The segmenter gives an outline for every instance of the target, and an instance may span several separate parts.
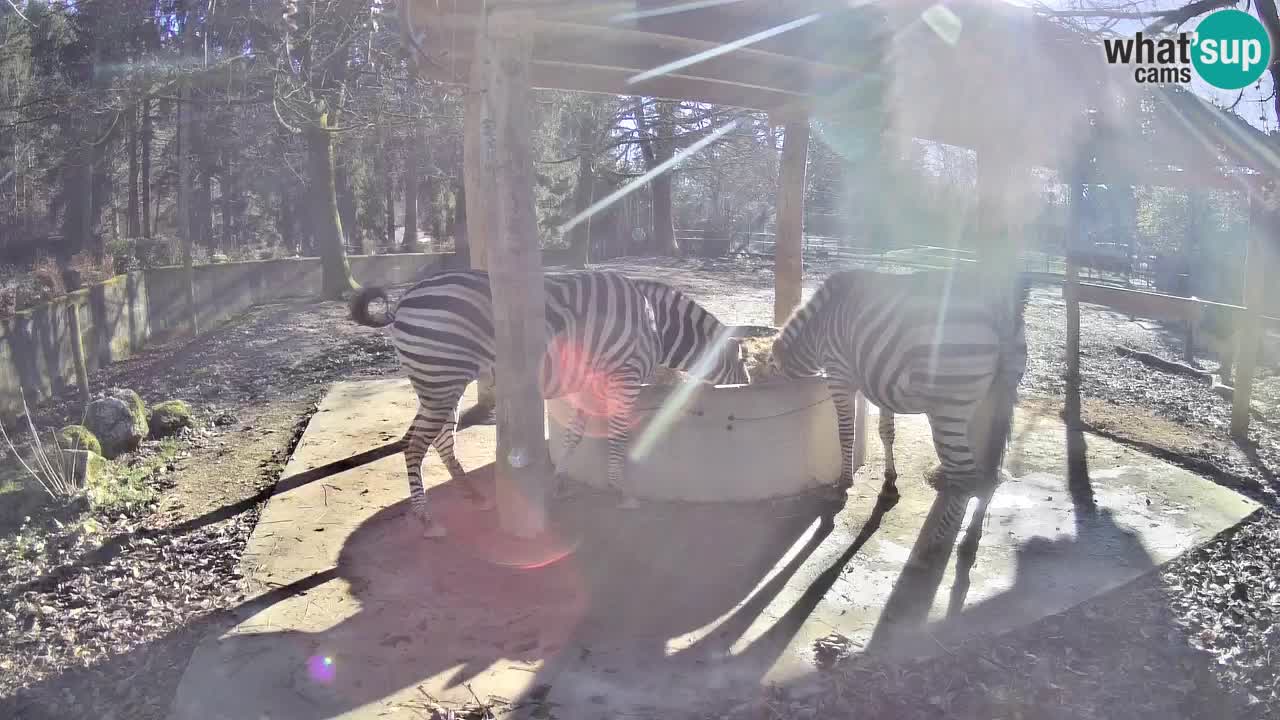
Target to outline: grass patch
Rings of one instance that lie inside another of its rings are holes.
[[[172,461],[176,459],[180,451],[179,443],[171,438],[160,442],[158,450],[129,465],[108,460],[107,471],[89,483],[87,491],[91,507],[100,512],[132,514],[147,508],[156,500],[159,491],[153,479],[164,472]]]

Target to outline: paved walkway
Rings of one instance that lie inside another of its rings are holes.
[[[1019,415],[1008,468],[1012,476],[995,495],[974,566],[951,557],[946,566],[904,571],[904,565],[935,495],[920,478],[935,461],[923,417],[897,418],[901,503],[887,513],[874,512],[881,452],[874,431],[868,434],[868,460],[844,509],[831,518],[817,501],[804,498],[748,504],[649,503],[634,511],[617,510],[614,498],[588,491],[557,506],[553,539],[533,544],[504,543],[491,532],[497,517],[468,503],[431,454],[425,467],[430,501],[451,532],[447,540],[425,541],[408,515],[402,455],[375,450],[401,437],[414,412],[414,398],[404,379],[338,383],[309,425],[249,543],[245,572],[264,594],[228,632],[206,640],[193,656],[175,701],[174,720],[370,718],[430,718],[434,709],[472,701],[521,704],[526,714],[570,720],[629,717],[676,717],[663,708],[691,709],[723,692],[747,697],[763,682],[801,681],[815,672],[814,640],[839,632],[854,651],[927,656],[966,634],[999,632],[1059,611],[1127,581],[1226,529],[1253,510],[1254,504],[1201,478],[1108,441],[1088,439],[1089,474],[1099,513],[1077,512],[1065,476],[1064,429],[1057,417]],[[459,433],[459,458],[480,482],[492,483],[493,426],[477,426]]]

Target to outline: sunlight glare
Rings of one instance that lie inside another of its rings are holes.
[[[645,10],[623,13],[610,18],[610,23],[618,23],[685,12],[698,10],[742,2],[742,0],[697,0],[697,1]]]
[[[628,78],[626,82],[629,85],[666,74],[733,51],[809,24],[822,17],[822,13],[816,13],[782,24],[696,54],[670,62]]]
[[[705,137],[675,154],[669,159],[593,204],[561,225],[557,230],[562,234],[616,202],[623,197],[648,183],[653,178],[689,158],[708,145],[722,137],[736,127],[738,121],[734,120],[715,130]]]
[[[962,20],[953,11],[941,4],[935,4],[921,12],[921,19],[927,25],[946,43],[952,46],[957,45],[963,25]]]
[[[702,380],[708,376],[717,358],[732,336],[730,328],[726,327],[719,332],[699,361],[690,371],[693,380],[677,386],[641,432],[629,454],[631,462],[640,462],[656,447],[660,439],[665,436],[681,413],[689,406],[703,386]]]

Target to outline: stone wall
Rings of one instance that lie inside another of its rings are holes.
[[[322,268],[319,258],[293,258],[287,259],[216,264],[194,267],[198,327],[200,331],[216,326],[256,305],[285,298],[318,297],[321,293]],[[147,293],[152,310],[149,316],[151,336],[159,338],[169,338],[186,333],[186,297],[184,273],[181,267],[167,267],[147,271]],[[352,256],[348,258],[356,281],[363,285],[393,285],[414,281],[433,268],[447,268],[453,264],[453,254],[388,254],[368,256]]]
[[[126,274],[25,311],[0,322],[0,418],[9,420],[23,413],[23,397],[29,406],[75,387],[75,370],[69,313],[78,312],[88,372],[139,353],[148,342],[186,335],[184,272],[181,267],[165,267]],[[198,325],[201,332],[214,328],[253,306],[287,298],[318,297],[321,292],[321,263],[317,257],[204,265],[194,268]],[[348,257],[356,280],[363,285],[392,285],[412,282],[434,268],[449,268],[454,262],[452,254],[390,254]]]

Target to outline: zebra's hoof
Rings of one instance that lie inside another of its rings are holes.
[[[896,506],[900,500],[900,494],[896,487],[891,488],[883,488],[878,497],[878,502],[889,508]]]
[[[850,486],[840,483],[835,485],[825,486],[819,491],[819,499],[826,502],[833,503],[844,503],[847,499],[847,488]]]
[[[639,508],[640,504],[636,498],[627,496],[622,499],[617,506],[618,509],[630,510]]]
[[[424,522],[422,537],[426,539],[438,539],[447,536],[447,529],[442,525],[432,520],[428,520]]]
[[[557,499],[568,499],[577,493],[566,473],[557,473],[554,478],[554,489],[553,496]]]

